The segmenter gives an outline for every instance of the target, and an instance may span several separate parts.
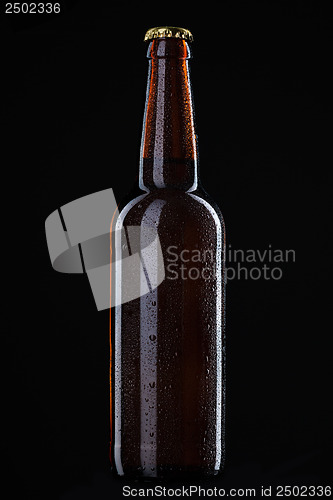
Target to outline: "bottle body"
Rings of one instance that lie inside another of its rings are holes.
[[[224,265],[223,251],[224,227],[222,218],[210,204],[197,194],[165,189],[145,195],[125,207],[118,220],[116,231],[116,294],[126,293],[122,288],[122,260],[128,256],[123,254],[128,244],[124,227],[139,227],[142,235],[146,223],[157,232],[163,257],[165,275],[162,283],[142,296],[117,306],[115,316],[114,365],[115,369],[114,404],[115,417],[113,453],[114,466],[119,475],[151,477],[173,477],[191,475],[215,475],[221,470],[224,458],[224,393],[225,389],[224,360]],[[151,263],[158,257],[153,248],[148,255]],[[133,279],[146,280],[138,271]]]

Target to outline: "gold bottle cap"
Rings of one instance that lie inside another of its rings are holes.
[[[163,27],[155,27],[148,30],[145,35],[144,40],[145,41],[151,40],[155,38],[171,37],[184,39],[193,42],[193,37],[190,31],[186,29],[178,27],[168,26]]]

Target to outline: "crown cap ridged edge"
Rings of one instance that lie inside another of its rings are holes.
[[[191,42],[193,41],[193,37],[192,33],[188,30],[184,28],[169,26],[165,26],[163,27],[155,27],[148,30],[145,35],[144,40],[145,41],[151,40],[157,38],[163,38],[167,37],[178,38],[186,40]]]

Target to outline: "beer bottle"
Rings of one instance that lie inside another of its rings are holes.
[[[224,223],[219,209],[200,186],[198,174],[198,159],[189,68],[191,33],[185,29],[173,27],[157,27],[147,31],[149,69],[140,158],[139,180],[140,194],[121,210],[115,226],[115,292],[116,298],[112,364],[112,419],[111,458],[116,474],[124,477],[147,478],[215,476],[223,467],[224,458],[225,364],[225,345],[224,322],[225,313],[224,272],[225,237]]]

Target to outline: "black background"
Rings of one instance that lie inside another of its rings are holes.
[[[61,15],[6,15],[2,22],[2,79],[6,86],[1,98],[5,109],[2,164],[3,223],[7,241],[3,272],[6,297],[3,302],[5,322],[3,412],[4,472],[12,493],[23,498],[105,499],[121,495],[121,484],[110,477],[108,457],[109,424],[108,381],[108,311],[97,312],[86,276],[58,274],[51,267],[44,232],[45,218],[62,204],[111,186],[120,201],[136,180],[147,72],[146,47],[142,40],[147,28],[167,24],[190,28],[194,36],[191,70],[200,152],[201,177],[206,190],[220,204],[227,226],[227,243],[234,249],[295,249],[297,262],[284,263],[282,280],[231,280],[227,287],[227,458],[225,474],[205,487],[244,487],[275,484],[328,484],[331,459],[331,327],[330,273],[331,263],[330,228],[332,114],[329,106],[331,53],[330,48],[331,24],[323,2],[299,1],[200,2],[188,4],[123,2],[116,4],[61,1]]]

